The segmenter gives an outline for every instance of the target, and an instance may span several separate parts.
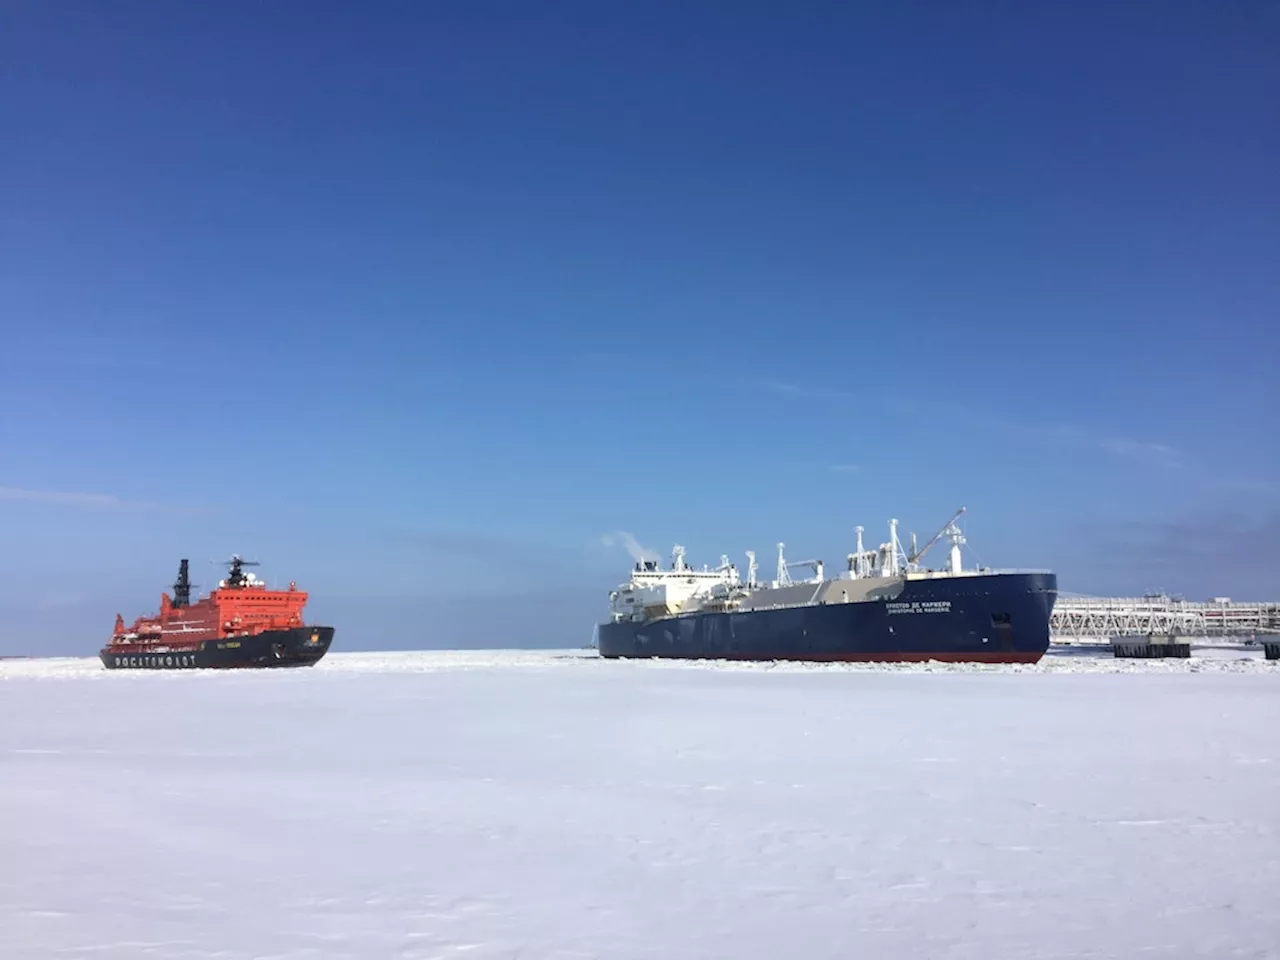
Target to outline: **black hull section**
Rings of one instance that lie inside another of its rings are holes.
[[[256,635],[204,641],[197,651],[152,651],[105,648],[100,652],[100,659],[107,669],[176,670],[210,668],[261,668],[310,666],[320,660],[330,648],[334,634],[334,627],[299,627],[285,630],[273,630]]]
[[[648,658],[837,661],[1038,662],[1050,643],[1050,617],[1057,594],[1057,577],[1051,573],[1008,573],[906,581],[900,593],[891,599],[668,617],[641,623],[628,622],[601,624],[598,629],[598,653],[605,658]]]

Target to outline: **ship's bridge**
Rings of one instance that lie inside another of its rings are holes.
[[[694,601],[700,602],[721,595],[726,595],[741,582],[736,567],[723,555],[720,567],[695,569],[685,561],[685,547],[677,545],[673,548],[671,567],[660,569],[656,560],[648,559],[637,561],[629,583],[612,592],[610,596],[614,620],[642,619],[679,613]]]

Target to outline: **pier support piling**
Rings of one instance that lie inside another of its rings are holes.
[[[1191,645],[1189,637],[1168,635],[1164,636],[1158,636],[1116,638],[1112,640],[1112,650],[1115,658],[1190,658]]]

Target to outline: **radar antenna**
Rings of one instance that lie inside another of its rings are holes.
[[[244,573],[242,568],[246,566],[260,566],[259,562],[244,560],[238,555],[233,554],[230,560],[222,562],[230,567],[225,583],[228,587],[242,587],[248,582],[248,578]]]

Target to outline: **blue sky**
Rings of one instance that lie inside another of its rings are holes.
[[[699,564],[787,541],[789,553],[841,562],[859,522],[878,538],[891,515],[926,537],[963,503],[974,556],[996,566],[1052,566],[1066,590],[1095,593],[1156,589],[1280,599],[1280,445],[1276,441],[1280,284],[1279,9],[1268,4],[966,5],[499,3],[6,3],[0,51],[0,610],[0,653],[95,651],[116,615],[149,611],[184,556],[207,587],[231,551],[262,559],[264,573],[311,589],[310,615],[336,623],[347,648],[584,643],[631,560],[605,536],[625,530],[665,556],[680,541]]]

